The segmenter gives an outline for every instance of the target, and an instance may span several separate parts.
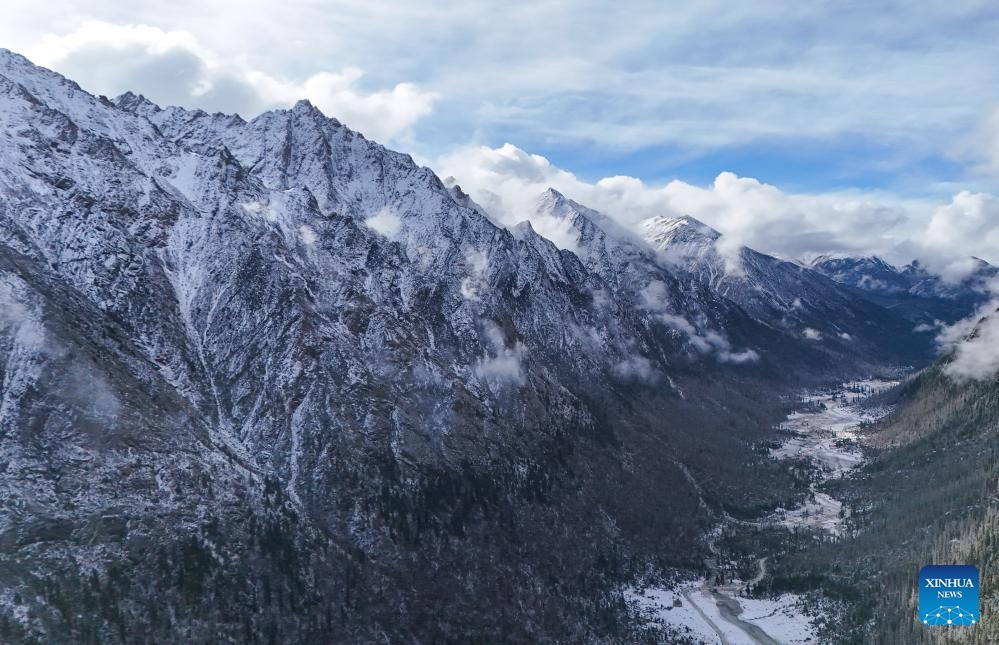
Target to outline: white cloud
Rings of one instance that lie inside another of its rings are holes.
[[[511,347],[507,347],[501,331],[495,324],[490,322],[485,324],[485,335],[491,351],[478,360],[474,368],[475,375],[479,378],[497,384],[511,383],[521,385],[525,382],[525,378],[522,367],[522,360],[526,352],[526,347],[518,341]]]
[[[318,236],[313,228],[307,225],[301,225],[299,228],[299,233],[301,241],[307,246],[312,246],[318,240]]]
[[[544,190],[550,186],[559,189],[570,186],[576,187],[580,184],[573,175],[554,166],[543,157],[530,154],[510,144],[495,149],[475,146],[460,148],[440,159],[436,165],[440,175],[454,177],[462,187],[500,223],[511,226],[528,218],[536,231],[563,249],[576,250],[576,235],[570,223],[559,218],[540,216],[535,212],[535,202]]]
[[[727,172],[721,173],[710,187],[700,187],[680,181],[672,181],[660,186],[651,186],[634,177],[620,176],[606,177],[594,183],[585,182],[538,155],[530,154],[510,144],[493,149],[481,146],[464,147],[440,158],[436,164],[442,175],[453,175],[461,186],[503,223],[512,224],[527,218],[533,201],[549,185],[575,200],[608,214],[628,228],[654,215],[675,216],[689,214],[720,230],[732,245],[745,244],[761,250],[794,257],[816,252],[890,250],[895,240],[888,234],[906,219],[900,206],[878,204],[858,196],[827,196],[791,195],[751,178],[743,178]],[[552,227],[532,221],[532,225],[540,232]]]
[[[531,212],[530,219],[531,225],[538,234],[546,238],[559,248],[577,253],[579,252],[578,233],[574,228],[570,220],[553,216],[543,213]]]
[[[987,110],[977,129],[970,136],[963,138],[956,147],[957,155],[965,158],[976,164],[979,170],[994,176],[999,176],[999,106],[994,106]]]
[[[822,339],[822,334],[817,330],[813,328],[805,328],[803,332],[804,337],[809,340],[818,341]]]
[[[37,308],[30,305],[30,299],[27,294],[28,290],[27,285],[21,280],[13,276],[4,276],[0,281],[0,334],[12,336],[20,345],[38,350],[45,346],[45,330],[41,313]]]
[[[999,112],[994,106],[991,38],[976,28],[976,3],[921,3],[884,20],[885,11],[858,6],[842,14],[833,2],[794,8],[763,1],[721,11],[715,2],[682,2],[668,11],[619,7],[610,23],[602,12],[581,13],[562,0],[533,1],[528,11],[506,11],[476,3],[346,2],[334,13],[314,3],[296,3],[294,12],[260,0],[185,1],[137,7],[106,0],[81,5],[63,0],[42,3],[12,0],[0,27],[0,40],[80,81],[88,89],[110,95],[132,88],[158,101],[251,115],[304,98],[372,138],[403,140],[433,112],[433,139],[423,151],[436,153],[464,140],[496,141],[497,133],[563,150],[594,143],[598,153],[666,145],[667,165],[681,163],[709,149],[769,140],[808,148],[838,142],[830,157],[841,159],[861,139],[858,165],[893,175],[913,160],[937,158],[974,129],[984,111],[991,110],[966,152],[989,170],[999,170]],[[894,261],[907,261],[935,240],[922,234],[937,205],[850,190],[822,195],[788,193],[752,178],[723,172],[707,187],[682,182],[652,183],[621,175],[587,182],[511,145],[496,148],[463,147],[438,159],[441,175],[452,174],[488,209],[509,224],[525,217],[527,202],[549,185],[628,224],[650,215],[692,214],[725,233],[720,251],[742,244],[793,258],[827,252],[884,254]],[[932,244],[933,265],[955,276],[966,238]],[[538,222],[535,228],[564,248],[572,248],[572,237],[555,222]],[[999,261],[988,235],[969,240],[986,260]],[[416,47],[410,34],[416,23],[425,39]],[[897,45],[913,37],[921,33],[919,49]],[[547,25],[569,22],[575,28],[552,31]],[[968,38],[948,38],[945,25]]]
[[[956,381],[973,380],[987,380],[999,373],[999,299],[993,299],[970,317],[942,330],[937,340],[943,350],[952,353],[951,360],[944,366],[944,372]]]
[[[514,127],[547,141],[595,141],[602,145],[639,147],[665,142],[690,147],[742,144],[760,137],[802,136],[807,138],[876,135],[876,144],[902,142],[925,149],[974,119],[983,101],[994,97],[990,14],[984,0],[910,3],[789,3],[770,0],[734,5],[716,0],[684,0],[670,3],[669,12],[649,1],[600,5],[598,10],[580,11],[577,3],[560,0],[535,0],[505,4],[446,0],[431,3],[343,0],[335,3],[252,0],[178,0],[168,3],[126,3],[121,0],[47,0],[7,0],[0,30],[0,42],[24,50],[44,31],[69,32],[85,18],[153,24],[168,30],[182,26],[226,60],[242,60],[257,69],[272,65],[283,77],[298,78],[304,61],[325,61],[327,70],[354,65],[393,79],[425,78],[457,99],[449,119],[462,123],[461,132]]]
[[[262,214],[266,210],[266,205],[258,201],[251,201],[240,204],[244,211],[251,214],[258,215]]]
[[[460,293],[465,300],[473,301],[477,301],[480,299],[473,279],[469,277],[466,277],[462,279],[460,286]]]
[[[661,375],[652,366],[650,362],[646,357],[638,355],[630,355],[613,366],[612,371],[619,378],[623,380],[634,380],[652,384],[657,383]]]
[[[676,314],[661,313],[657,316],[663,323],[687,336],[690,343],[699,351],[703,353],[709,353],[714,348],[706,337],[702,336],[697,328],[688,320],[684,317]]]
[[[279,199],[272,202],[268,202],[252,201],[243,203],[240,205],[244,212],[256,216],[261,217],[271,223],[278,223],[281,213]]]
[[[726,257],[734,258],[741,244],[786,258],[807,258],[826,253],[861,255],[877,254],[903,264],[917,257],[949,278],[957,278],[972,267],[969,254],[999,263],[999,198],[986,194],[959,193],[950,204],[942,206],[919,200],[901,201],[884,195],[855,193],[793,194],[753,179],[722,171],[710,186],[703,187],[676,180],[655,186],[633,177],[615,176],[588,183],[543,158],[506,143],[498,148],[475,146],[462,147],[440,158],[436,165],[443,175],[450,175],[500,222],[509,225],[530,217],[537,232],[559,240],[558,228],[532,217],[533,199],[550,186],[583,204],[604,212],[628,228],[649,217],[691,215],[724,233],[716,248]]]
[[[509,349],[502,349],[496,355],[491,357],[487,356],[480,359],[475,368],[475,372],[478,377],[485,380],[506,381],[522,384],[524,379],[522,371],[519,352]]]
[[[729,340],[719,332],[705,328],[702,320],[696,325],[686,318],[669,311],[666,298],[667,294],[665,284],[660,281],[652,281],[640,291],[641,307],[656,313],[656,317],[663,323],[684,335],[692,346],[700,353],[714,355],[719,362],[740,364],[759,360],[759,354],[751,349],[734,351]]]
[[[275,78],[261,72],[251,72],[247,74],[248,81],[262,94],[277,104],[289,105],[301,98],[306,98],[327,115],[335,117],[373,139],[385,141],[407,132],[420,119],[430,114],[439,95],[421,90],[414,83],[398,83],[393,88],[366,94],[355,87],[364,73],[356,68],[347,68],[338,73],[322,72],[309,77],[303,83],[291,82]]]
[[[995,258],[999,245],[999,198],[990,194],[962,191],[955,195],[949,204],[938,206],[919,241],[925,250],[924,258],[929,267],[940,273],[946,279],[957,279],[966,275],[975,267],[970,255],[986,259]]]
[[[15,290],[14,286],[5,281],[0,281],[0,323],[6,323],[12,325],[19,325],[29,318],[26,306],[22,303]]]
[[[416,122],[431,113],[438,94],[423,90],[411,83],[399,83],[390,88],[368,92],[359,87],[363,72],[355,67],[346,67],[339,71],[321,71],[298,81],[249,67],[235,59],[222,58],[203,46],[193,34],[185,30],[165,30],[149,25],[87,21],[65,35],[46,34],[27,54],[34,62],[54,69],[77,81],[88,91],[114,96],[127,90],[143,93],[156,103],[201,108],[211,111],[237,112],[249,118],[267,109],[290,106],[299,99],[308,99],[325,113],[377,140],[405,137]]]
[[[481,250],[470,248],[465,250],[465,265],[466,273],[460,284],[460,292],[463,298],[470,301],[479,301],[483,292],[489,287],[486,278],[489,265],[487,252]]]
[[[666,301],[667,303],[668,293],[665,283],[659,280],[653,280],[643,288],[639,293],[641,300],[641,306],[646,309],[658,312],[665,312],[667,309]]]
[[[402,220],[392,207],[384,207],[373,215],[364,220],[365,225],[390,240],[397,241],[402,228]]]
[[[732,363],[739,364],[758,361],[760,357],[756,351],[751,349],[746,349],[741,351],[721,351],[717,354],[719,362],[728,363]]]

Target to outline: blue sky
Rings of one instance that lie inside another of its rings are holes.
[[[64,73],[92,91],[112,95],[131,88],[159,102],[242,113],[246,117],[306,97],[330,115],[482,191],[473,175],[494,177],[497,165],[463,171],[508,144],[545,159],[580,183],[562,186],[613,208],[616,202],[591,190],[603,178],[626,175],[653,192],[676,180],[710,191],[723,171],[758,181],[798,200],[792,210],[824,204],[838,214],[843,196],[875,205],[871,217],[884,217],[884,207],[903,210],[904,221],[869,249],[902,256],[961,191],[991,196],[999,167],[999,4],[977,1],[785,1],[610,2],[546,0],[507,3],[295,0],[281,4],[260,0],[154,3],[113,0],[29,2],[7,0],[0,44]],[[686,199],[679,201],[724,231],[789,254],[820,252],[749,234],[744,224]],[[834,240],[829,251],[855,251],[861,243]],[[534,189],[530,181],[510,184],[510,190]],[[647,209],[675,207],[674,198]]]

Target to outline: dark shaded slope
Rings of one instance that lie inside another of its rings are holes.
[[[774,506],[791,493],[793,479],[752,450],[780,415],[780,393],[741,366],[706,361],[649,312],[637,307],[633,288],[611,294],[605,279],[537,235],[515,236],[455,199],[431,172],[322,116],[307,103],[251,121],[172,110],[184,133],[84,93],[78,86],[15,55],[0,51],[0,135],[5,153],[0,169],[2,373],[1,496],[14,502],[0,520],[0,626],[4,639],[31,642],[597,642],[631,637],[617,590],[634,572],[651,566],[696,566],[707,516],[681,466],[699,478],[709,504],[740,510]],[[384,235],[364,221],[386,207],[399,219],[398,235]],[[645,375],[619,369],[639,356],[648,362]],[[721,302],[711,315],[739,318],[739,311]],[[72,349],[52,353],[47,341]]]

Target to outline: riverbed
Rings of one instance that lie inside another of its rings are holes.
[[[671,589],[630,589],[625,593],[641,620],[668,626],[677,632],[704,643],[728,645],[760,645],[813,643],[817,640],[812,618],[803,612],[801,599],[793,594],[786,594],[775,599],[754,599],[743,596],[746,585],[755,583],[766,574],[766,557],[758,560],[758,574],[750,581],[734,580],[725,585],[709,585],[706,579],[695,580]],[[863,380],[845,383],[838,387],[809,393],[802,397],[802,410],[788,415],[782,427],[791,437],[770,454],[777,459],[809,459],[816,469],[817,476],[811,487],[810,498],[796,508],[779,510],[772,515],[760,519],[760,524],[780,524],[790,528],[804,527],[839,536],[847,515],[841,502],[819,489],[824,482],[847,474],[862,463],[863,455],[858,444],[858,431],[862,424],[876,421],[887,413],[888,409],[872,409],[861,404],[867,397],[896,385],[895,381]]]
[[[771,454],[778,459],[809,458],[816,467],[820,476],[811,486],[811,498],[797,508],[778,511],[770,520],[790,528],[809,527],[834,535],[840,534],[847,515],[840,501],[819,490],[822,484],[834,478],[842,477],[861,464],[863,457],[857,433],[862,424],[876,421],[888,413],[888,409],[866,407],[862,405],[863,399],[897,385],[896,381],[870,379],[845,383],[837,388],[808,394],[802,400],[809,410],[790,414],[781,426],[794,435]]]

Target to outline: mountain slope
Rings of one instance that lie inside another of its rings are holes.
[[[850,500],[850,538],[808,550],[776,565],[773,590],[819,588],[848,601],[836,635],[842,642],[871,643],[995,643],[999,630],[994,604],[999,592],[994,572],[999,553],[994,546],[999,524],[995,506],[999,473],[999,379],[995,374],[980,380],[955,380],[948,369],[955,357],[948,355],[878,401],[896,407],[892,415],[867,430],[867,443],[873,448],[871,459],[854,480],[840,484],[841,493]],[[917,572],[926,564],[971,564],[981,571],[981,617],[974,630],[928,630],[918,619]]]
[[[860,258],[821,256],[812,261],[811,267],[866,298],[895,311],[917,324],[935,327],[938,321],[951,324],[969,315],[989,298],[987,284],[999,275],[999,270],[985,262],[974,258],[975,268],[968,276],[953,284],[945,282],[941,277],[929,272],[917,260],[900,269],[878,257]]]
[[[614,593],[633,565],[697,563],[706,503],[739,512],[776,505],[793,490],[793,479],[750,449],[778,415],[778,394],[735,366],[704,359],[639,301],[635,289],[616,289],[598,272],[527,228],[503,230],[429,171],[351,131],[304,103],[247,121],[234,117],[160,108],[132,94],[108,102],[8,51],[0,54],[0,252],[5,313],[2,361],[3,496],[21,501],[0,523],[0,624],[5,638],[24,641],[123,642],[317,641],[466,642],[470,640],[594,640],[623,634],[621,601]],[[687,473],[706,476],[701,501]],[[669,299],[674,282],[663,272],[659,296]]]
[[[752,318],[793,339],[809,341],[819,346],[820,351],[843,360],[855,360],[857,356],[876,357],[880,360],[921,363],[931,354],[925,341],[913,338],[911,326],[904,318],[855,294],[815,271],[803,266],[766,255],[744,246],[730,247],[720,233],[692,217],[686,216],[676,218],[654,217],[641,222],[639,227],[645,239],[660,252],[661,261],[671,267],[685,285],[700,285],[735,303]]]
[[[252,119],[157,106],[134,94],[108,100],[0,49],[0,436],[2,497],[13,501],[0,516],[0,637],[28,642],[598,642],[630,639],[618,587],[638,571],[700,565],[702,532],[717,509],[744,516],[785,503],[805,485],[758,451],[800,378],[821,380],[874,363],[857,352],[828,353],[761,320],[704,285],[685,283],[642,244],[617,237],[595,214],[553,198],[549,205],[581,232],[578,253],[559,248],[526,225],[507,231],[427,169],[326,117],[305,101]]]

